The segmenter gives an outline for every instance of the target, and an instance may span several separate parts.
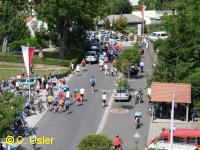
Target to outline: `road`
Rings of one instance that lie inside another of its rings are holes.
[[[36,125],[36,130],[38,138],[43,136],[54,138],[54,141],[52,145],[39,145],[39,148],[46,150],[53,150],[57,149],[64,150],[76,150],[79,142],[83,137],[89,134],[94,134],[96,133],[101,120],[104,113],[105,109],[102,108],[101,94],[102,94],[101,90],[109,91],[108,98],[111,96],[111,93],[115,79],[115,77],[107,76],[102,72],[98,69],[98,65],[87,65],[88,71],[82,72],[80,76],[72,76],[69,82],[70,88],[72,91],[75,87],[80,88],[82,87],[86,89],[86,97],[87,101],[84,101],[84,104],[80,106],[76,106],[74,105],[70,107],[72,114],[61,113],[47,112],[42,118]],[[97,81],[97,92],[93,93],[92,94],[89,82],[89,80],[93,74]],[[26,149],[30,148],[30,144],[23,144]]]
[[[134,89],[142,88],[144,95],[144,103],[135,105],[133,97],[130,102],[114,102],[112,106],[110,104],[111,110],[105,111],[107,109],[101,107],[101,98],[102,90],[109,91],[108,95],[108,99],[110,99],[114,84],[115,78],[113,77],[105,76],[103,72],[99,71],[98,65],[87,65],[88,71],[82,72],[82,75],[77,77],[73,75],[69,82],[70,88],[72,91],[75,87],[79,88],[84,87],[86,90],[86,100],[82,106],[74,106],[70,107],[72,114],[47,112],[36,125],[37,133],[38,138],[44,136],[54,138],[54,141],[52,145],[38,145],[38,149],[51,150],[59,149],[62,150],[77,150],[77,146],[81,139],[88,134],[103,133],[108,135],[112,140],[116,134],[120,134],[122,138],[124,143],[123,145],[124,149],[131,149],[135,147],[135,140],[133,137],[137,131],[140,135],[138,144],[141,149],[145,147],[147,140],[150,120],[150,116],[148,110],[148,103],[146,93],[146,83],[148,74],[150,74],[152,69],[151,67],[153,62],[148,50],[146,50],[143,58],[145,65],[144,69],[144,73],[140,74],[137,79],[133,79],[129,80],[130,87]],[[136,130],[133,118],[134,117],[134,113],[139,107],[142,111],[143,117],[141,120],[142,124],[140,128]],[[97,80],[97,87],[98,91],[92,94],[89,84],[89,79],[94,75]],[[128,111],[124,113],[117,112],[113,113],[112,110],[119,109],[117,108],[121,108]],[[103,124],[103,128],[98,128],[102,119],[103,121],[106,113],[108,117]],[[29,149],[31,148],[30,144],[24,144],[25,149]]]
[[[140,73],[138,77],[137,78],[131,79],[129,81],[130,88],[137,90],[140,88],[143,90],[144,96],[143,94],[144,103],[135,105],[134,98],[132,98],[130,102],[114,102],[112,106],[111,111],[108,117],[103,133],[107,135],[112,139],[114,139],[115,135],[118,134],[120,135],[123,141],[123,149],[133,149],[136,145],[134,137],[133,137],[137,131],[141,137],[138,140],[138,145],[141,150],[143,150],[147,143],[147,139],[149,132],[150,118],[149,109],[149,105],[147,95],[147,78],[150,73],[151,75],[153,61],[151,56],[149,52],[149,50],[145,50],[145,52],[142,58],[144,62],[145,66],[144,67],[144,73]],[[134,114],[137,109],[140,109],[142,113],[141,123],[141,127],[140,128],[136,130],[136,127],[134,121]],[[117,109],[122,108],[121,112]]]

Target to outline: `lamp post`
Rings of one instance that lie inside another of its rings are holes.
[[[135,139],[136,147],[137,148],[138,148],[139,138],[141,137],[139,133],[137,132],[136,132],[133,137]]]

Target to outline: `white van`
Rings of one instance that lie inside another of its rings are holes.
[[[156,144],[150,145],[149,146],[147,150],[151,148],[158,150],[171,150],[171,147],[169,143],[157,142]],[[197,146],[184,144],[173,144],[173,150],[198,150]]]
[[[152,32],[149,36],[149,40],[153,42],[159,39],[164,39],[168,38],[167,33],[164,31],[161,31],[157,32]]]

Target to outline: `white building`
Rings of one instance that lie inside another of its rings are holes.
[[[38,20],[36,17],[30,16],[26,18],[26,24],[28,28],[31,33],[31,36],[35,37],[35,31],[40,29],[42,27],[46,29],[47,31],[48,28],[47,23],[43,22],[44,21]]]
[[[163,16],[165,14],[172,14],[172,11],[167,11],[169,10],[163,11],[147,10],[148,11],[144,11],[144,19],[146,24],[157,24],[161,22],[161,18],[160,20],[161,16]],[[133,11],[132,14],[138,17],[142,18],[142,16],[141,11]]]

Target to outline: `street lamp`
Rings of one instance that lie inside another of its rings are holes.
[[[137,132],[136,132],[133,137],[135,140],[136,145],[137,149],[138,147],[139,138],[141,137],[139,133]]]

